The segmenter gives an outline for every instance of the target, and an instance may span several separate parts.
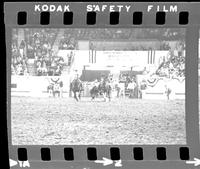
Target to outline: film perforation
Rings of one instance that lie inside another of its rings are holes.
[[[181,11],[179,14],[179,25],[187,25],[189,22],[189,12],[187,11]]]
[[[73,148],[69,147],[65,147],[64,150],[64,159],[67,161],[73,161],[74,159],[74,153]]]
[[[63,15],[63,24],[66,25],[72,25],[73,23],[73,12],[64,12]]]
[[[165,12],[157,12],[156,15],[156,24],[159,25],[164,25],[165,24],[166,14]]]
[[[20,11],[19,13],[18,11],[17,18],[17,24],[20,25],[25,25],[27,22],[27,12],[25,11]]]
[[[156,156],[157,160],[167,160],[167,152],[165,147],[156,147]],[[44,161],[50,161],[55,159],[51,159],[51,151],[53,151],[49,148],[45,147],[46,148],[41,148],[41,160]],[[94,161],[98,159],[97,154],[97,149],[94,147],[88,147],[87,150],[87,159],[90,161]],[[64,150],[64,159],[67,161],[74,161],[74,152],[73,148],[69,147],[65,147]],[[133,154],[134,160],[144,160],[143,149],[142,147],[134,147],[133,150]],[[111,147],[110,150],[110,156],[111,160],[120,160],[121,158],[120,152],[120,148],[118,147]],[[21,161],[27,161],[28,159],[28,153],[26,148],[18,148],[17,151],[18,160]],[[189,148],[187,147],[180,147],[179,150],[179,156],[180,160],[188,160],[190,159],[189,154]]]
[[[41,148],[41,160],[44,161],[51,161],[51,152],[50,148],[44,147],[46,148]]]
[[[135,160],[143,160],[144,159],[143,154],[143,148],[141,147],[134,147],[133,150],[133,155]]]
[[[137,11],[133,13],[133,25],[141,25],[143,20],[143,13],[141,11]]]
[[[51,16],[52,14],[49,12],[41,12],[40,15],[40,20],[39,18],[40,25],[49,25],[52,19]],[[166,23],[166,19],[167,13],[162,11],[158,11],[160,12],[156,12],[156,14],[155,21],[156,25],[163,25]],[[133,11],[133,16],[132,21],[133,19],[133,25],[139,25],[143,24],[143,12],[139,11],[135,11],[134,13]],[[178,24],[181,25],[187,25],[189,21],[189,12],[187,11],[182,11],[180,12],[179,13],[179,17]],[[101,15],[103,14],[96,14],[98,13],[91,11],[93,12],[87,12],[86,19],[86,24],[89,25],[95,25],[96,23],[96,21],[97,15]],[[120,13],[118,12],[110,12],[109,19],[109,24],[112,25],[118,25],[120,22]],[[17,15],[17,24],[19,25],[23,25],[27,24],[27,12],[25,11],[19,11]],[[72,25],[73,23],[73,12],[71,11],[69,12],[64,12],[63,15],[63,25]]]
[[[27,161],[28,160],[27,149],[25,148],[18,148],[18,160],[21,161]]]
[[[110,12],[110,19],[109,17],[110,21],[110,25],[115,25],[119,24],[119,20],[120,14],[119,12]]]
[[[160,160],[166,160],[167,159],[166,152],[166,148],[164,147],[157,147],[156,149],[157,159]]]
[[[51,16],[50,13],[51,12],[41,12],[40,15],[40,24],[43,25],[49,25],[50,23],[51,18],[49,17]]]
[[[112,160],[120,160],[120,148],[116,147],[111,147],[110,150],[110,155]]]
[[[96,24],[96,12],[87,12],[87,25],[92,25]]]
[[[97,160],[97,151],[95,147],[88,147],[87,150],[87,156],[88,160],[93,161]]]
[[[180,159],[183,160],[189,160],[190,158],[189,148],[187,147],[180,147],[179,150]]]

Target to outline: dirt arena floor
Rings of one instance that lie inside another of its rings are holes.
[[[20,97],[12,97],[11,102],[12,140],[13,145],[63,145],[86,144],[186,144],[185,119],[185,102],[180,100],[169,101],[165,100],[142,100],[125,98],[127,99],[114,99],[110,102],[103,102],[100,98],[95,101],[91,101],[90,98],[82,98],[82,101],[77,102],[72,98],[42,98]]]

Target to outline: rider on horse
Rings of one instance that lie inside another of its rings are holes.
[[[72,90],[74,94],[74,98],[78,101],[80,100],[81,96],[81,91],[83,91],[83,87],[82,82],[80,79],[78,74],[77,74],[73,81],[71,83],[71,92]]]
[[[111,83],[112,85],[112,76],[110,73],[107,77],[103,76],[101,79],[99,86],[100,93],[100,95],[101,93],[106,101],[106,97],[108,97],[110,102],[111,98],[111,96],[112,88]]]

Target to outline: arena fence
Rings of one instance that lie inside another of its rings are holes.
[[[51,81],[52,80],[62,80],[63,84],[63,97],[68,97],[69,95],[69,81],[68,77],[58,76],[12,76],[11,79],[11,96],[21,96],[40,97],[49,97],[49,95],[47,91],[47,88]]]
[[[12,76],[11,79],[11,96],[19,96],[40,97],[49,97],[47,90],[48,85],[50,84],[51,80],[62,80],[63,82],[63,97],[68,97],[73,95],[69,92],[70,81],[69,77],[65,76]],[[165,86],[167,83],[168,87],[170,87],[172,91],[170,95],[170,99],[184,99],[185,97],[185,80],[180,81],[179,79],[175,79],[171,80],[162,78],[164,79],[158,79],[151,83],[149,81],[147,85],[148,86],[146,90],[141,90],[142,98],[143,99],[166,99]],[[90,97],[90,91],[93,86],[93,82],[83,82],[84,87],[84,91],[82,92],[82,96],[85,97]],[[138,85],[143,78],[145,78],[141,75],[138,75],[137,80],[138,78]],[[115,90],[112,95],[113,97],[117,97],[117,93]]]

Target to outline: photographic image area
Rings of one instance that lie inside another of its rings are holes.
[[[12,32],[11,57],[10,61],[11,71],[11,133],[13,145],[94,145],[163,144],[186,144],[185,97],[185,28],[122,28],[14,28]]]

